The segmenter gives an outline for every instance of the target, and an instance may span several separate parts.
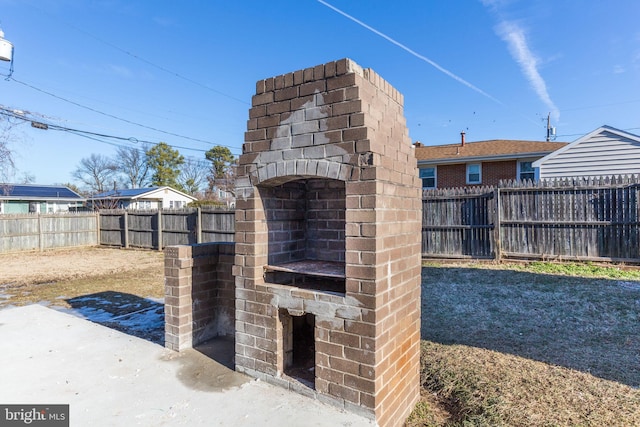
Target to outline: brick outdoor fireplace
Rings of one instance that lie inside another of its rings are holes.
[[[401,425],[419,398],[421,188],[403,113],[403,96],[370,69],[363,69],[350,60],[345,59],[259,81],[249,114],[248,127],[238,170],[234,277],[236,283],[235,338],[236,370],[375,418],[379,425]]]

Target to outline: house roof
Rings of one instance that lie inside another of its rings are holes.
[[[21,184],[0,184],[0,198],[18,200],[75,200],[79,201],[83,200],[83,197],[65,186],[51,186],[43,185]]]
[[[540,156],[544,156],[568,144],[564,142],[532,141],[513,140],[486,140],[488,141],[467,142],[463,145],[457,144],[430,146],[421,146],[415,147],[415,156],[420,164],[434,163],[450,163],[467,162],[471,160],[502,160]]]
[[[196,198],[167,186],[160,187],[153,187],[129,189],[119,189],[111,190],[94,195],[89,199],[103,199],[107,198],[116,199],[132,199],[141,198],[145,196],[152,196],[152,193],[164,190],[170,190],[173,192],[194,200],[198,200]]]
[[[623,138],[629,139],[633,141],[640,142],[640,136],[609,126],[605,125],[602,126],[557,150],[549,154],[533,163],[533,167],[539,167],[546,161],[555,157],[560,154],[569,150],[575,146],[591,139],[598,134],[611,133]]]
[[[150,187],[146,188],[122,189],[117,189],[111,190],[93,195],[91,198],[135,198],[140,196],[157,190],[164,187]]]

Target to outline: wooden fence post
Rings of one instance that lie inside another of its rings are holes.
[[[42,217],[41,213],[37,212],[38,220],[38,235],[39,247],[39,251],[42,252],[44,251],[44,243],[43,230]]]
[[[202,243],[202,216],[201,207],[197,207],[197,214],[196,235],[196,243],[198,244]]]
[[[158,237],[158,250],[161,251],[163,250],[163,232],[162,215],[161,210],[162,209],[158,208],[157,215],[157,223],[158,229],[157,233]]]
[[[124,246],[125,248],[129,248],[128,220],[128,214],[126,210],[124,212]]]
[[[97,245],[101,245],[102,244],[101,240],[100,225],[100,214],[99,210],[95,210],[95,219],[96,235],[96,239]]]
[[[494,191],[494,231],[493,235],[494,239],[494,257],[495,261],[501,261],[502,254],[501,251],[501,211],[500,188],[496,187]]]

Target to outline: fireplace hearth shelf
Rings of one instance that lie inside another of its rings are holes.
[[[323,277],[338,279],[345,279],[345,263],[329,261],[307,260],[302,260],[276,265],[265,265],[264,269],[265,273],[277,271],[282,272],[301,274],[312,276]]]
[[[301,260],[292,262],[275,265],[264,265],[264,272],[265,282],[269,283],[294,287],[302,289],[307,289],[316,291],[338,293],[344,295],[346,291],[345,286],[346,280],[344,263],[331,261],[307,260]]]

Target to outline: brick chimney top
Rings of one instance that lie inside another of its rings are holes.
[[[465,132],[463,131],[460,133],[461,137],[461,146],[464,147],[465,143]]]

